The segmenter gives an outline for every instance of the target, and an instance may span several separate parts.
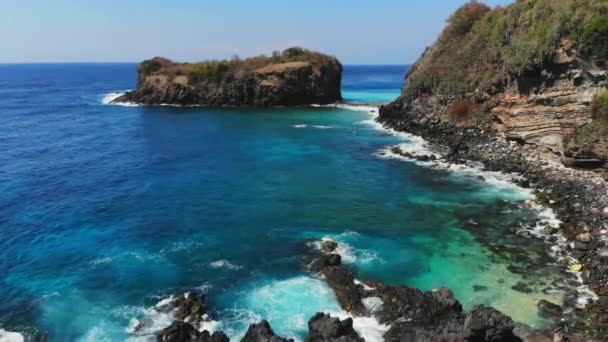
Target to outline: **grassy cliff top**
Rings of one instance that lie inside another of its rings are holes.
[[[192,82],[214,81],[218,81],[229,77],[240,78],[256,73],[264,73],[281,72],[304,67],[311,65],[321,65],[329,63],[339,65],[338,60],[334,57],[317,52],[298,47],[292,47],[281,52],[277,51],[273,52],[272,56],[260,56],[243,59],[234,56],[231,60],[213,61],[208,61],[197,63],[176,63],[163,57],[156,57],[152,59],[141,62],[138,67],[138,71],[141,79],[146,76],[151,75],[163,75],[171,77],[178,76],[188,76]]]
[[[494,93],[500,91],[509,79],[519,76],[528,71],[537,70],[555,59],[559,47],[565,45],[576,52],[575,58],[584,63],[603,66],[608,58],[608,0],[518,0],[508,6],[491,8],[474,0],[466,4],[451,15],[444,30],[434,45],[426,50],[416,64],[409,69],[407,82],[403,90],[404,97],[413,98],[423,94],[437,94],[462,96],[476,92]]]

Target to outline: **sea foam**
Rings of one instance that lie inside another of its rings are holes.
[[[0,342],[24,342],[25,340],[24,336],[21,334],[17,332],[13,332],[4,330],[5,329],[0,328]]]
[[[357,237],[360,235],[355,232],[347,232],[333,236],[325,236],[319,240],[311,242],[311,246],[320,251],[321,251],[322,243],[326,241],[332,241],[338,243],[334,253],[341,255],[341,261],[347,264],[353,264],[357,263],[362,264],[370,263],[376,261],[382,261],[379,257],[376,252],[366,249],[355,248],[350,244],[344,241],[349,237]]]
[[[104,94],[101,101],[103,104],[110,105],[115,105],[129,107],[134,107],[139,106],[139,104],[130,102],[125,102],[113,103],[114,99],[115,100],[126,93],[128,91],[124,91],[120,92],[115,92]]]
[[[330,129],[334,128],[333,126],[319,125],[298,124],[297,124],[293,125],[294,128],[308,128],[325,129]]]
[[[221,260],[217,260],[210,263],[209,267],[216,269],[223,268],[231,270],[237,270],[242,268],[242,266],[237,265],[230,263],[228,260],[222,259]]]
[[[380,324],[374,317],[353,317],[347,312],[341,309],[332,290],[324,281],[307,276],[300,276],[283,280],[276,280],[247,291],[244,305],[251,311],[246,315],[240,317],[248,320],[240,324],[245,328],[246,324],[259,322],[260,317],[267,319],[277,334],[298,340],[298,336],[306,336],[308,332],[308,320],[318,312],[323,312],[342,319],[353,318],[353,328],[367,341],[375,342],[383,341],[382,335],[388,330],[389,326]],[[366,299],[366,303],[372,307],[379,305],[378,299]],[[230,337],[242,336],[242,331]]]

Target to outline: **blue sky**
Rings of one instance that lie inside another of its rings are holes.
[[[179,61],[193,61],[226,58],[236,54],[246,57],[298,45],[333,54],[346,64],[406,64],[415,61],[425,47],[431,44],[443,27],[447,16],[467,0],[214,0],[0,0],[0,62],[47,62],[96,61],[100,62],[135,61],[159,55]],[[509,4],[511,0],[486,0],[490,6]]]

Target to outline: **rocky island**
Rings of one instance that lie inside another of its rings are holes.
[[[400,98],[380,109],[378,121],[393,129],[413,133],[447,150],[445,157],[451,163],[481,162],[487,170],[517,173],[523,176],[518,182],[521,186],[534,188],[539,202],[553,208],[562,222],[559,229],[548,227],[534,234],[545,237],[564,269],[578,277],[592,300],[579,300],[565,303],[567,309],[580,314],[582,321],[575,324],[577,333],[589,340],[604,340],[608,333],[608,248],[607,244],[608,210],[607,161],[608,109],[608,5],[604,0],[530,0],[492,9],[475,1],[468,3],[451,16],[446,27],[438,39],[409,70]],[[392,152],[407,157],[422,158],[396,148]],[[555,245],[561,240],[565,241],[560,248]]]
[[[342,65],[336,58],[295,46],[282,52],[275,52],[271,57],[261,56],[241,60],[237,58],[227,61],[213,61],[193,64],[187,63],[176,63],[164,58],[158,57],[141,62],[138,66],[138,80],[136,89],[121,96],[112,102],[117,103],[135,103],[147,105],[156,105],[165,104],[181,106],[250,106],[255,107],[288,106],[334,103],[341,100],[341,87]]]

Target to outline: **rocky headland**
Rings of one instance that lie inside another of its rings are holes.
[[[250,106],[255,107],[288,106],[334,103],[341,100],[341,88],[342,66],[337,58],[294,46],[282,52],[276,52],[270,57],[262,56],[244,59],[235,58],[224,61],[213,61],[193,64],[187,63],[176,63],[164,58],[158,57],[141,62],[138,66],[138,80],[136,89],[113,100],[114,103],[134,103],[146,105],[209,106]]]
[[[608,187],[606,182],[608,123],[608,72],[607,68],[608,10],[605,1],[558,1],[538,0],[534,1],[518,1],[508,6],[492,9],[478,2],[470,2],[453,14],[440,37],[409,70],[401,97],[380,109],[378,121],[391,129],[416,134],[446,152],[441,156],[420,156],[394,147],[392,153],[424,162],[439,157],[450,163],[481,162],[486,170],[519,173],[518,184],[535,189],[539,203],[553,208],[562,222],[559,228],[548,226],[535,233],[546,238],[558,260],[568,272],[573,273],[593,292],[590,304],[584,301],[565,303],[570,306],[584,307],[577,331],[588,339],[602,340],[608,333],[608,248],[606,244],[608,224]]]

